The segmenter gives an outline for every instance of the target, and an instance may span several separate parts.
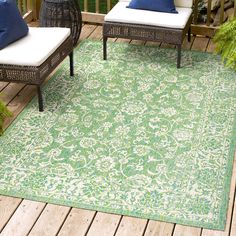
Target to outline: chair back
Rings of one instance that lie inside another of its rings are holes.
[[[176,8],[177,7],[182,7],[191,8],[193,4],[193,0],[174,0]],[[129,2],[132,0],[118,0],[121,2]]]

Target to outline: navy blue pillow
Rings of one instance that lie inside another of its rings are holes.
[[[17,7],[16,2],[15,0],[0,0],[0,49],[2,49],[8,45],[9,44],[27,35],[28,31],[28,27],[27,25],[20,14],[20,13]]]
[[[176,10],[174,3],[174,0],[132,0],[128,6],[128,8],[137,9],[148,10],[161,12],[174,13],[178,13]]]

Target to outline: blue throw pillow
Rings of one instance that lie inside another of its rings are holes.
[[[137,9],[148,10],[161,12],[172,13],[178,13],[176,10],[174,3],[174,0],[132,0],[128,6],[128,8]]]
[[[9,44],[27,35],[28,31],[28,27],[27,25],[20,14],[20,13],[17,7],[16,2],[15,0],[0,0],[0,49],[2,49],[8,45]]]

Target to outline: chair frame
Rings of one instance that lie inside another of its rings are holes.
[[[43,102],[43,98],[41,88],[42,84],[45,80],[62,61],[69,55],[70,61],[70,76],[74,76],[73,49],[73,40],[71,36],[69,36],[56,50],[56,51],[47,58],[41,65],[36,67],[34,66],[24,66],[16,65],[0,64],[0,81],[20,83],[24,83],[30,85],[36,85],[37,87],[39,110],[40,111],[44,111]]]
[[[153,26],[147,25],[133,24],[117,22],[113,22],[105,21],[103,25],[103,59],[107,61],[107,38],[122,38],[134,40],[155,41],[167,43],[172,44],[177,46],[177,68],[180,68],[181,62],[181,51],[183,40],[188,32],[188,41],[191,41],[191,32],[192,14],[183,29],[169,28]]]

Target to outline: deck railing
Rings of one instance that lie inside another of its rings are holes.
[[[110,11],[113,6],[119,1],[117,0],[78,0],[79,3],[82,10],[82,12],[83,20],[87,22],[98,23],[103,23],[105,14]]]
[[[79,3],[82,10],[83,21],[93,23],[103,23],[105,14],[110,11],[110,10],[119,0],[77,0]],[[198,23],[199,11],[199,4],[202,0],[194,0],[193,15],[193,23],[192,25],[193,33],[211,37],[213,36],[215,31],[219,26],[213,26],[211,21],[212,15],[212,11],[211,11],[213,0],[208,0],[207,4],[207,8],[206,19],[204,23]],[[18,0],[18,5],[22,13],[27,13],[31,12],[30,16],[34,18],[38,15],[39,8],[41,0]],[[224,0],[220,0],[219,17],[219,24],[222,24],[224,22],[224,18],[226,1]],[[231,17],[236,17],[236,0],[229,0],[234,1],[234,5],[233,14],[231,10]]]
[[[105,0],[93,0],[95,1],[91,1],[95,3],[95,12],[97,13],[101,13],[101,3],[105,4],[103,3],[105,3],[106,7],[106,12],[109,12],[112,6],[113,1],[114,2],[118,2],[119,1]],[[90,11],[88,10],[89,8],[89,0],[84,0],[83,3],[84,1],[83,8],[84,6],[84,11],[86,12]],[[104,8],[103,9],[104,11]]]
[[[199,10],[198,5],[199,7],[200,0],[194,0],[193,19],[193,25],[192,23],[193,28],[198,32],[196,33],[202,34],[208,36],[213,36],[213,35],[215,31],[220,25],[224,23],[225,16],[225,12],[226,0],[220,0],[220,5],[217,15],[219,12],[219,21],[217,26],[212,26],[212,21],[211,23],[212,15],[212,5],[213,1],[212,0],[208,0],[207,5],[207,10],[206,19],[205,23],[198,23]],[[228,18],[236,17],[236,0],[231,0],[234,1],[234,5],[233,12]]]
[[[225,0],[220,0],[219,17],[219,24],[218,26],[214,26],[213,26],[211,21],[212,19],[212,6],[213,0],[208,0],[207,4],[207,8],[206,19],[204,23],[199,23],[198,21],[199,13],[200,15],[199,8],[199,3],[201,3],[201,0],[194,0],[193,15],[193,19],[192,30],[194,34],[198,34],[211,37],[213,36],[216,30],[224,21],[225,15],[224,17],[225,11]],[[79,0],[80,5],[82,5],[83,11],[83,17],[84,21],[92,22],[97,23],[102,23],[104,19],[104,13],[106,13],[113,7],[118,0]],[[230,17],[236,17],[236,0],[232,0],[234,1],[234,7],[233,12]],[[92,3],[96,6],[93,8],[94,12],[95,13],[90,12],[91,8],[91,3]],[[101,5],[102,3],[103,7],[101,9]],[[105,8],[104,8],[104,4],[105,4]],[[105,9],[106,12],[104,12],[104,10]]]

